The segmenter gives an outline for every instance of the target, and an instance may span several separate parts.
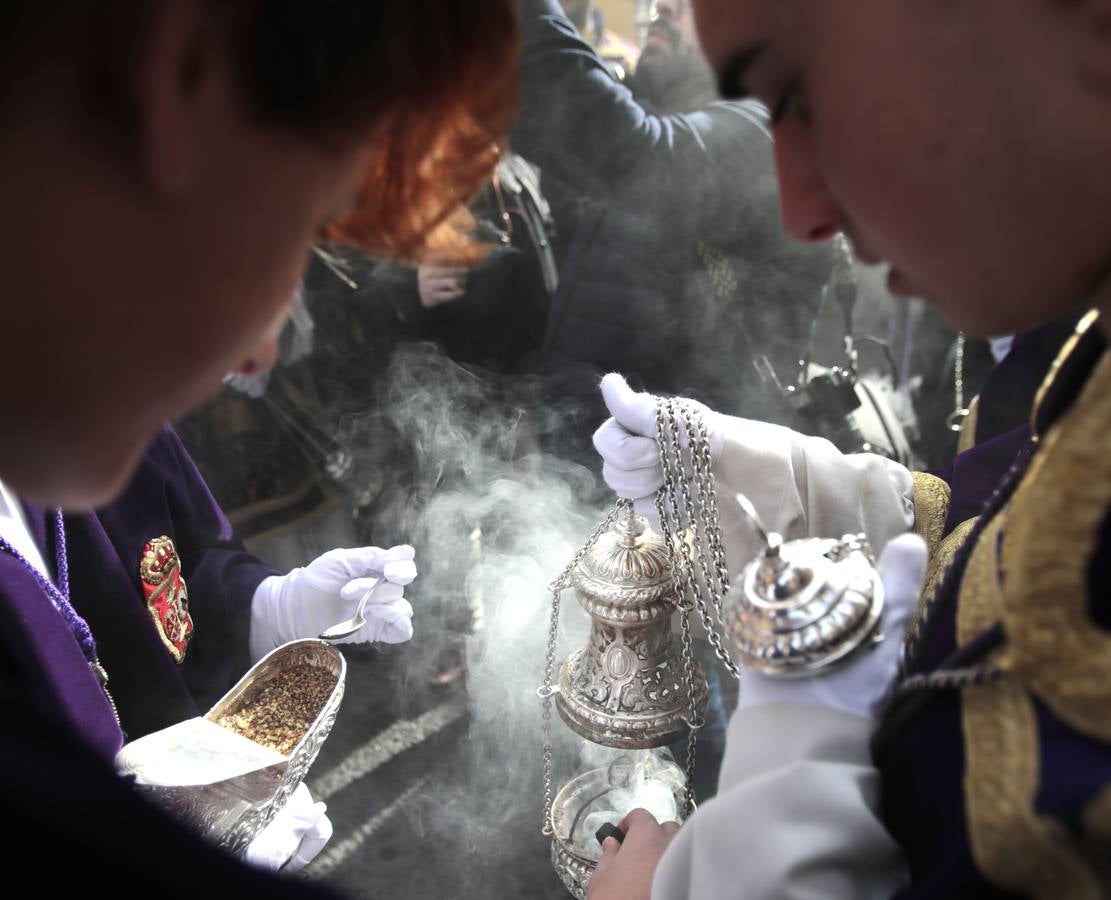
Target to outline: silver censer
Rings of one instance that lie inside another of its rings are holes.
[[[651,531],[628,505],[620,507],[595,534],[553,588],[570,585],[593,623],[587,645],[571,653],[560,668],[557,686],[542,688],[541,697],[553,697],[561,719],[575,732],[591,743],[626,751],[641,751],[666,746],[689,735],[692,720],[700,727],[708,695],[706,676],[697,661],[684,652],[679,637],[672,634],[671,621],[678,607],[678,595],[664,538]],[[582,898],[601,852],[592,830],[581,827],[591,813],[635,782],[673,790],[676,809],[687,809],[689,785],[684,784],[683,774],[672,762],[660,768],[632,753],[606,768],[591,768],[576,775],[550,799],[550,748],[546,746],[546,797],[548,809],[545,833],[552,836],[552,864],[572,896]],[[669,764],[677,778],[669,782],[665,770]],[[554,649],[554,631],[548,652]]]
[[[725,603],[725,623],[743,665],[766,676],[787,678],[811,676],[842,661],[862,647],[871,646],[883,640],[881,621],[885,594],[869,544],[863,535],[847,535],[838,539],[808,538],[786,542],[777,534],[767,532],[747,497],[736,497],[766,545],[761,555],[747,566],[734,583]]]

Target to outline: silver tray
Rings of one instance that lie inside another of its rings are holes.
[[[274,650],[255,664],[204,717],[187,721],[127,744],[116,757],[117,771],[133,778],[140,792],[233,854],[241,854],[258,833],[275,817],[310,768],[333,727],[343,695],[346,670],[345,658],[331,644],[316,639],[290,642]],[[302,663],[326,670],[336,681],[306,730],[287,755],[264,746],[216,724],[222,717],[249,709],[266,685],[289,669]]]

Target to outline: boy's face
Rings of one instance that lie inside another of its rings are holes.
[[[919,295],[936,304],[953,326],[977,335],[1016,331],[1048,320],[1083,302],[1108,274],[1111,261],[1111,115],[1106,84],[1092,84],[1111,67],[1107,2],[1065,4],[1044,0],[694,0],[700,38],[727,96],[747,91],[781,114],[774,131],[785,227],[798,240],[817,240],[843,230],[864,261],[889,263],[893,292]],[[1093,17],[1095,7],[1103,12],[1102,27]]]
[[[0,411],[0,476],[26,499],[78,508],[107,502],[122,488],[154,432],[218,388],[226,372],[266,366],[314,241],[327,224],[351,210],[363,185],[371,151],[370,142],[333,147],[259,124],[227,87],[232,79],[217,75],[202,95],[152,102],[147,130],[122,153],[63,117],[34,114],[0,152],[0,183],[13,214],[0,225],[8,300],[5,310],[6,353],[0,356],[0,378],[8,387],[8,400]]]

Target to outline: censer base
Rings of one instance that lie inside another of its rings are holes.
[[[552,803],[550,820],[553,836],[551,856],[554,869],[571,895],[583,900],[590,879],[601,856],[601,847],[596,837],[597,829],[604,823],[616,824],[637,806],[649,810],[661,821],[681,821],[685,792],[683,772],[673,763],[665,763],[655,756],[640,754],[622,756],[609,766],[589,770],[576,776],[559,791]]]

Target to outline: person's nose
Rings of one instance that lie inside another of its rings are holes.
[[[653,18],[664,18],[673,21],[677,18],[679,10],[677,0],[656,0],[653,9]]]
[[[841,214],[827,186],[816,158],[811,141],[805,130],[794,124],[787,124],[775,129],[775,158],[779,184],[781,215],[784,227],[790,236],[801,242],[819,242],[831,239],[841,230]]]

